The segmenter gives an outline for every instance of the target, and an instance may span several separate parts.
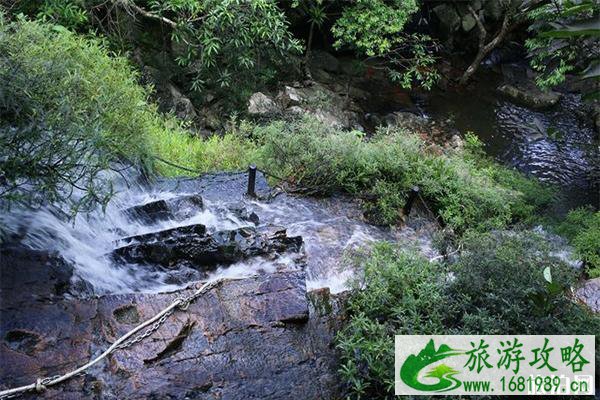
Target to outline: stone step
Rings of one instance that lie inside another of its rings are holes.
[[[115,249],[112,253],[112,257],[115,261],[139,264],[159,265],[166,268],[175,269],[184,265],[201,270],[207,270],[217,265],[230,264],[251,257],[290,251],[300,253],[302,246],[302,237],[288,237],[285,229],[279,227],[261,228],[245,227],[232,230],[227,230],[208,233],[205,226],[199,224],[174,228],[162,231],[124,238],[122,246]]]
[[[131,207],[123,210],[123,213],[133,220],[149,224],[171,219],[176,220],[185,220],[203,209],[204,205],[201,195],[185,195],[169,199],[152,201],[144,204]]]

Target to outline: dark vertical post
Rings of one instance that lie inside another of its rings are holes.
[[[257,167],[254,165],[250,165],[248,169],[248,178],[247,195],[251,197],[256,197],[255,188]]]
[[[407,216],[409,215],[413,206],[414,202],[416,199],[419,193],[419,187],[417,186],[413,186],[410,191],[405,205],[403,211],[404,215]]]

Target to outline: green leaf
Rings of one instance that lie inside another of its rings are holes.
[[[562,24],[554,23],[550,24],[556,29],[540,33],[539,37],[550,38],[570,38],[582,36],[587,36],[600,37],[600,22],[597,20],[589,20],[568,24]]]
[[[582,79],[596,78],[596,79],[600,78],[600,61],[596,61],[596,62],[591,63],[582,74]]]
[[[551,271],[550,267],[546,267],[543,271],[543,275],[545,280],[550,283],[552,283],[552,278]]]

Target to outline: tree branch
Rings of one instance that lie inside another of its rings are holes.
[[[123,8],[128,11],[133,10],[137,14],[139,14],[147,18],[156,20],[161,22],[172,27],[173,28],[177,28],[177,23],[167,18],[150,12],[136,5],[133,1],[125,0],[115,0],[115,3]]]
[[[510,21],[512,18],[513,13],[510,9],[505,12],[501,28],[493,39],[489,43],[485,44],[485,41],[487,36],[487,32],[481,20],[475,11],[469,6],[469,10],[475,19],[480,32],[478,53],[473,61],[463,74],[459,82],[463,86],[476,71],[484,58],[496,47],[500,44],[511,28]]]

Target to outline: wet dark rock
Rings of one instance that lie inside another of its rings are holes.
[[[150,223],[163,220],[168,220],[171,216],[168,206],[165,200],[159,200],[136,206],[126,209],[124,212],[127,216],[135,220],[145,223]]]
[[[258,225],[260,221],[259,216],[254,212],[248,210],[243,204],[244,203],[239,202],[227,206],[228,210],[232,212],[235,216],[244,221],[250,222],[255,225]]]
[[[164,200],[158,200],[126,209],[124,213],[132,219],[145,223],[152,223],[172,219],[180,221],[188,218],[203,208],[203,201],[200,195],[184,195],[172,199]]]
[[[0,302],[3,307],[15,307],[23,303],[37,301],[52,301],[69,292],[71,288],[71,279],[73,275],[73,267],[57,254],[50,251],[28,249],[21,246],[0,246]]]
[[[0,361],[0,380],[2,388],[10,386],[34,382],[37,377],[51,376],[65,371],[65,368],[70,368],[87,362],[91,356],[90,352],[94,331],[93,325],[96,314],[95,300],[88,300],[34,301],[30,298],[20,303],[18,307],[13,307],[5,302],[4,291],[3,300],[0,304]],[[19,296],[19,291],[10,291],[11,296]],[[68,395],[55,398],[68,399]],[[32,395],[28,398],[38,398]]]
[[[220,173],[206,174],[196,178],[165,179],[155,183],[157,190],[166,191],[181,191],[198,193],[205,199],[209,201],[232,203],[238,203],[247,190],[248,173],[230,173],[222,172]],[[257,172],[256,177],[256,192],[259,197],[267,197],[271,194],[271,190],[262,172]]]
[[[508,84],[503,84],[498,89],[498,91],[517,103],[535,109],[542,109],[551,107],[557,104],[560,99],[560,94],[550,90],[546,91],[543,91],[533,84],[516,85]]]
[[[287,237],[285,229],[279,229],[274,232],[258,232],[255,228],[247,227],[231,230],[208,233],[204,225],[190,225],[142,235],[135,236],[124,239],[127,244],[114,250],[113,257],[130,263],[149,264],[154,264],[169,268],[178,268],[181,264],[202,270],[221,264],[229,264],[250,257],[288,251],[299,251],[303,240],[299,237],[291,238]]]
[[[225,282],[202,295],[184,311],[178,310],[149,338],[126,349],[117,351],[91,370],[87,377],[78,377],[38,394],[27,395],[22,398],[65,399],[245,399],[251,398],[270,399],[325,399],[342,397],[341,381],[337,371],[339,364],[333,340],[343,321],[343,299],[331,295],[325,290],[306,293],[304,272],[287,272]],[[3,361],[0,367],[0,388],[33,383],[37,377],[67,372],[83,364],[131,329],[135,320],[125,316],[137,315],[141,321],[149,319],[181,295],[189,295],[195,287],[175,293],[111,295],[89,300],[70,300],[45,305],[33,304],[3,316],[0,328],[0,353]]]
[[[576,292],[576,297],[581,301],[592,309],[595,313],[600,313],[600,278],[597,278],[586,281]]]

